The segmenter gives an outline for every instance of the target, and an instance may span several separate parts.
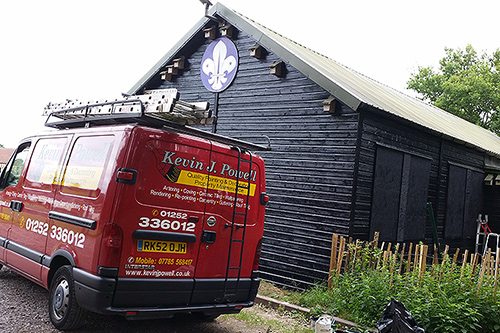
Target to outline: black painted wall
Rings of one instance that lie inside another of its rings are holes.
[[[271,139],[272,152],[258,152],[266,161],[266,188],[271,200],[266,209],[266,220],[263,247],[260,266],[262,277],[287,286],[304,286],[326,278],[329,266],[332,233],[349,234],[349,229],[357,135],[358,114],[339,103],[336,114],[324,113],[322,103],[330,94],[292,67],[287,66],[286,75],[282,78],[269,74],[269,67],[278,58],[270,51],[264,59],[251,58],[248,50],[256,42],[241,31],[236,38],[232,38],[239,51],[239,66],[237,75],[232,85],[218,96],[218,119],[216,132],[228,136],[244,138],[266,135]],[[145,88],[150,89],[176,87],[181,94],[181,99],[192,102],[207,100],[214,104],[216,96],[205,89],[200,80],[200,65],[203,52],[211,41],[196,38],[183,50],[187,60],[187,68],[173,82],[154,80]]]
[[[483,203],[484,153],[458,143],[447,140],[424,128],[373,109],[362,111],[362,126],[359,155],[359,171],[357,179],[353,223],[351,234],[355,238],[372,239],[374,230],[382,232],[381,240],[395,242],[424,241],[431,244],[433,240],[432,225],[426,207],[427,202],[431,203],[434,212],[439,242],[450,246],[474,249],[477,215],[485,212]],[[384,230],[375,230],[381,223],[385,216],[388,220]],[[383,171],[387,174],[385,183],[380,181]],[[377,160],[377,153],[382,156],[382,166]],[[403,230],[388,230],[402,225]],[[423,188],[422,183],[427,184],[427,189]],[[396,180],[390,181],[392,175]],[[396,176],[390,173],[399,172]]]

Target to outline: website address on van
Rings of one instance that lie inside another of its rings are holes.
[[[151,270],[125,270],[125,275],[127,276],[134,277],[132,276],[139,277],[187,277],[191,276],[191,272],[189,271],[177,271],[173,270],[169,271]]]

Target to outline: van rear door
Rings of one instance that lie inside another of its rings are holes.
[[[212,149],[206,202],[205,219],[203,223],[203,231],[197,263],[195,276],[196,280],[192,303],[222,303],[248,300],[251,286],[251,276],[257,245],[262,236],[264,207],[260,203],[260,195],[262,191],[260,181],[263,176],[263,167],[260,159],[236,147],[232,148],[213,142]]]
[[[123,244],[117,289],[113,305],[118,307],[133,306],[159,306],[184,305],[189,304],[193,288],[194,277],[204,217],[207,177],[209,166],[211,145],[210,141],[175,133],[140,127],[135,127],[133,133],[127,161],[121,170],[125,173],[136,173],[136,181],[124,182],[118,193],[115,213],[112,220],[121,225],[123,232]]]

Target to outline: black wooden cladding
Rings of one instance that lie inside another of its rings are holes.
[[[186,57],[186,67],[173,82],[151,80],[148,89],[176,87],[181,93],[181,98],[186,101],[208,101],[218,108],[217,133],[242,139],[264,135],[271,139],[272,151],[259,153],[266,161],[266,188],[271,199],[266,209],[266,220],[260,268],[264,278],[289,287],[304,287],[326,279],[329,266],[332,233],[363,239],[371,239],[375,224],[384,228],[382,237],[396,241],[414,240],[413,230],[427,241],[432,241],[432,228],[425,208],[427,201],[433,204],[440,239],[456,233],[450,231],[458,222],[446,218],[449,201],[448,185],[455,172],[467,174],[475,170],[471,181],[477,184],[485,156],[476,150],[444,139],[435,133],[384,112],[365,106],[358,113],[338,102],[335,114],[324,113],[321,103],[331,95],[293,67],[286,65],[286,76],[281,78],[269,74],[269,66],[278,58],[270,51],[264,59],[251,58],[248,50],[256,42],[240,31],[235,42],[239,51],[239,69],[233,84],[218,96],[206,90],[200,81],[200,64],[203,53],[210,42],[197,36],[183,50]],[[394,184],[386,184],[388,174],[381,171],[385,163],[389,167],[394,158],[400,159],[399,178]],[[377,150],[389,156],[389,160],[377,166]],[[462,213],[460,218],[468,220],[482,208],[482,202],[477,202],[477,210],[466,216]],[[473,205],[470,193],[462,193],[470,199],[461,200],[463,204]],[[389,185],[394,185],[394,195],[385,191]],[[397,203],[382,202],[396,197]],[[481,192],[480,187],[471,185],[475,192]],[[390,208],[393,217],[381,209]],[[383,222],[387,217],[391,220],[386,226]],[[471,228],[461,227],[461,233]],[[497,208],[493,213],[500,216]],[[421,177],[425,182],[417,183]],[[457,185],[459,191],[465,187]],[[393,227],[400,228],[391,233]]]
[[[485,204],[484,205],[484,214],[488,215],[490,229],[496,233],[500,232],[500,186],[485,186],[484,197]]]
[[[372,201],[372,213],[370,233],[372,234],[376,231],[380,232],[381,240],[402,242],[411,240],[418,241],[425,238],[425,215],[427,204],[427,195],[429,180],[429,175],[431,160],[379,145],[376,150],[376,157]]]
[[[256,42],[241,32],[235,42],[239,51],[239,68],[235,80],[227,90],[219,94],[218,106],[217,134],[243,138],[266,134],[271,139],[272,151],[259,153],[266,161],[266,189],[271,199],[266,208],[266,222],[260,267],[263,277],[288,286],[303,286],[325,279],[328,273],[332,233],[348,234],[349,229],[353,179],[356,148],[358,114],[344,106],[334,115],[323,112],[322,102],[331,95],[295,69],[288,66],[285,79],[269,74],[269,66],[278,58],[271,52],[263,60],[250,57],[248,49]],[[200,78],[200,65],[203,52],[210,41],[205,41],[200,47],[189,45],[191,56],[186,62],[189,66],[172,82],[164,82],[159,86],[149,86],[148,89],[176,87],[180,92],[183,100],[195,102],[205,100],[215,103],[214,94],[207,91],[202,85]]]
[[[421,194],[415,195],[413,199],[432,203],[440,242],[456,247],[473,248],[474,228],[478,213],[484,212],[482,197],[482,184],[484,156],[481,152],[457,143],[445,139],[421,127],[417,127],[403,120],[387,116],[380,118],[377,113],[368,112],[363,114],[363,125],[360,149],[353,221],[351,235],[356,238],[369,239],[374,227],[371,223],[375,215],[382,213],[372,205],[378,198],[374,198],[381,189],[375,185],[377,147],[390,150],[399,158],[410,155],[421,161],[429,161],[428,171],[423,172],[419,177],[423,177],[428,173],[428,186],[426,190],[420,189]],[[425,241],[429,243],[433,241],[431,221],[424,208],[420,206],[419,210],[425,214],[425,226],[421,217],[408,219],[406,223],[420,233],[425,227]],[[422,167],[428,163],[423,162],[416,174],[422,171]],[[414,185],[409,188],[415,192],[419,187]],[[404,240],[412,240],[412,235],[408,235]],[[389,224],[399,217],[395,216]],[[394,237],[391,241],[396,241],[398,237]],[[457,173],[464,177],[456,177]],[[449,207],[452,203],[456,207]]]

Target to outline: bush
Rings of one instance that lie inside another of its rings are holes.
[[[412,314],[419,326],[427,332],[446,333],[500,332],[500,303],[495,294],[493,277],[487,276],[481,279],[480,270],[469,264],[462,266],[451,263],[449,258],[427,270],[417,270],[399,274],[395,268],[400,266],[395,262],[399,256],[393,255],[382,265],[375,268],[366,264],[366,257],[361,256],[357,258],[364,263],[354,262],[341,275],[332,275],[331,290],[327,290],[325,286],[317,286],[303,293],[300,298],[301,305],[312,308],[316,311],[328,313],[355,322],[364,327],[376,327],[384,309],[392,298],[401,301]],[[374,256],[380,256],[375,251]],[[370,248],[366,246],[363,251]]]

